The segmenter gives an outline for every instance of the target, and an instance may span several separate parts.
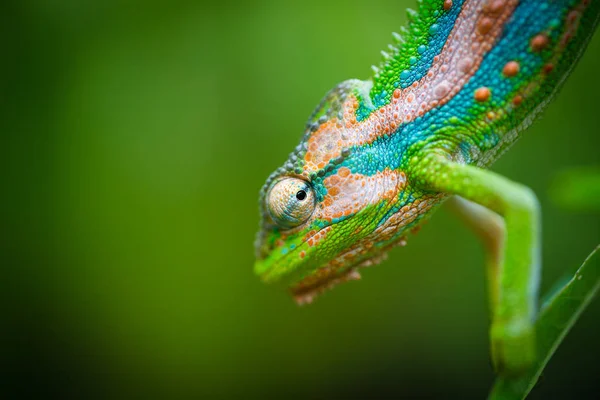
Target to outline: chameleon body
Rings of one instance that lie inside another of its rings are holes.
[[[261,228],[257,236],[255,272],[266,282],[284,282],[299,303],[312,301],[313,297],[336,283],[360,277],[356,268],[380,262],[391,247],[405,244],[406,235],[419,227],[439,205],[451,198],[462,214],[487,239],[489,292],[492,318],[491,336],[493,357],[498,370],[510,372],[524,368],[534,359],[533,323],[535,319],[539,264],[540,236],[538,202],[531,191],[486,169],[519,138],[521,133],[545,107],[567,77],[592,36],[600,14],[600,0],[422,0],[417,11],[409,11],[410,24],[396,38],[371,80],[347,80],[329,92],[309,119],[304,136],[285,164],[269,177],[260,194]]]

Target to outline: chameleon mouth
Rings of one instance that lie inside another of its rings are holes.
[[[280,280],[286,276],[297,272],[295,268],[291,268],[291,265],[298,265],[309,259],[308,254],[316,249],[311,244],[325,232],[331,229],[331,224],[313,232],[310,236],[303,238],[301,242],[297,245],[292,245],[288,247],[271,247],[265,246],[265,236],[263,232],[259,232],[255,244],[257,251],[254,269],[255,273],[261,277],[264,282],[272,282]]]

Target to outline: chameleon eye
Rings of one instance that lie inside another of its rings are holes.
[[[272,186],[266,198],[266,206],[269,213],[273,220],[280,226],[284,228],[292,228],[298,226],[307,220],[312,214],[315,208],[315,199],[314,192],[309,183],[301,179],[295,178],[286,178],[279,181]]]

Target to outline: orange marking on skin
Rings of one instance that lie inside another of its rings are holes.
[[[342,142],[341,137],[342,128],[339,124],[337,118],[335,118],[320,125],[317,131],[312,134],[308,141],[308,150],[305,155],[304,160],[311,170],[323,168],[330,160],[339,156],[341,149],[338,143]]]
[[[523,99],[521,95],[516,95],[513,99],[512,103],[514,104],[512,105],[518,106],[522,103]]]
[[[543,68],[543,72],[546,74],[548,74],[552,72],[554,68],[554,65],[550,63],[546,63]]]
[[[490,32],[494,24],[494,20],[492,18],[486,17],[482,17],[484,18],[481,18],[477,25],[478,31],[480,34],[485,35]]]
[[[344,178],[350,175],[351,171],[346,167],[342,167],[338,170],[338,174],[339,176]]]
[[[371,176],[367,176],[360,174],[353,174],[345,167],[338,170],[337,174],[324,179],[323,183],[327,190],[323,204],[328,203],[324,207],[319,210],[315,216],[318,219],[324,219],[329,218],[334,219],[354,214],[370,204],[376,204],[382,200],[395,201],[400,190],[403,189],[406,183],[406,175],[398,171],[386,169]],[[365,196],[366,192],[371,195]],[[331,178],[337,175],[336,179]]]
[[[567,22],[572,25],[573,24],[577,21],[580,16],[579,12],[576,10],[571,10],[567,16]]]
[[[453,4],[452,0],[445,0],[443,4],[443,7],[445,11],[447,11],[451,8]]]
[[[561,46],[564,47],[565,47],[572,38],[572,36],[571,32],[566,32],[561,39]]]
[[[543,34],[538,34],[531,40],[530,45],[531,49],[535,52],[539,52],[543,50],[547,47],[549,43],[549,39],[547,35]]]
[[[570,11],[566,18],[566,29],[563,35],[560,40],[560,46],[565,47],[568,43],[574,36],[578,28],[582,14],[588,4],[584,2],[578,5],[576,9]]]
[[[520,69],[520,66],[518,62],[514,61],[510,61],[505,64],[505,65],[503,69],[503,75],[507,77],[513,77],[517,75]]]
[[[313,235],[307,240],[307,244],[311,247],[316,245],[322,240],[326,237],[331,228],[330,227],[326,227],[317,232]],[[332,223],[331,222],[330,218],[322,218],[324,219],[330,223]]]
[[[480,87],[475,91],[474,96],[476,101],[481,102],[485,102],[490,99],[491,94],[490,89],[486,87]]]
[[[504,7],[504,3],[503,0],[493,0],[486,4],[485,11],[494,14],[501,12],[503,7]]]
[[[305,257],[306,253],[303,249],[299,254],[299,257],[302,259]]]

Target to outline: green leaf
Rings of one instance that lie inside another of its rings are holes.
[[[516,378],[507,378],[499,377],[495,383],[488,400],[511,400],[524,399],[535,385],[544,368],[566,335],[598,291],[600,287],[600,245],[587,258],[583,264],[567,282],[552,293],[548,300],[543,303],[536,325],[538,359],[534,365],[526,374]]]

